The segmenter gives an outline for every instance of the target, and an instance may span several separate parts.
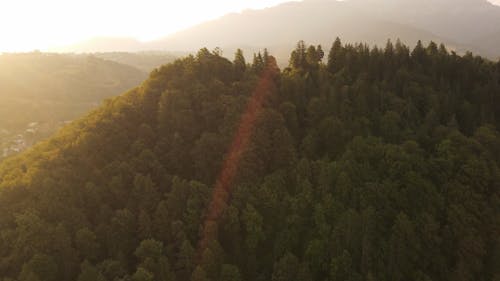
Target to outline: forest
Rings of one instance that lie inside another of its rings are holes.
[[[232,61],[223,57],[220,50],[205,49],[154,70],[145,82],[120,96],[106,101],[102,106],[62,129],[52,138],[0,163],[0,281],[265,281],[363,281],[500,280],[500,64],[469,53],[461,55],[433,42],[425,46],[419,41],[413,48],[391,40],[382,48],[359,44],[344,44],[337,38],[328,51],[300,41],[290,56],[289,65],[280,71],[273,56],[265,50],[248,62],[240,49]]]

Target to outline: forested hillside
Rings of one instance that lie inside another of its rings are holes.
[[[206,49],[155,70],[142,85],[106,103],[86,117],[67,126],[53,138],[20,155],[0,163],[0,275],[4,281],[117,280],[150,281],[309,280],[422,280],[500,280],[500,64],[468,54],[461,57],[433,43],[423,47],[420,41],[412,50],[399,43],[371,49],[364,44],[344,45],[337,39],[327,53],[319,46],[308,46],[300,41],[290,57],[290,66],[280,71],[269,53],[256,54],[252,63],[246,63],[240,51],[232,62]]]
[[[89,110],[98,106],[104,99],[115,96],[135,86],[147,77],[146,73],[130,66],[109,61],[86,55],[34,53],[8,54],[0,55],[0,158],[22,150],[41,139],[49,136],[53,133],[67,121],[79,118]]]

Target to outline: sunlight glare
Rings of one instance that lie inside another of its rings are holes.
[[[15,1],[3,1],[0,5],[0,52],[43,50],[57,46],[72,44],[96,37],[130,37],[146,41],[160,38],[201,22],[219,17],[227,13],[273,6],[287,0],[226,0],[204,1],[186,0],[182,1],[148,0],[84,0],[48,0],[44,1],[32,0],[17,0]]]

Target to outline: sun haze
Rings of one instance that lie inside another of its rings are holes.
[[[17,0],[15,1],[1,1],[0,6],[0,52],[10,52],[31,51],[37,49],[44,50],[57,46],[71,44],[94,37],[104,36],[117,37],[131,37],[145,41],[159,38],[204,21],[219,17],[227,13],[272,6],[287,0],[221,0],[205,1],[185,0],[181,1],[163,0],[72,0],[48,0],[44,1],[32,0]]]

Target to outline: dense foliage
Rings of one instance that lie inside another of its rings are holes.
[[[399,43],[371,49],[364,45],[344,45],[337,39],[327,56],[321,48],[300,43],[291,55],[289,67],[277,73],[274,58],[267,53],[255,55],[253,64],[247,64],[241,52],[237,52],[233,63],[206,49],[154,71],[140,87],[110,101],[86,117],[68,126],[52,139],[17,157],[3,162],[0,167],[0,273],[4,281],[107,280],[159,281],[204,280],[301,280],[500,280],[500,134],[500,65],[469,54],[459,56],[433,43],[426,47],[420,43],[412,50]],[[225,169],[235,172],[224,200],[218,201],[221,214],[208,232],[206,220],[217,176]],[[238,140],[242,120],[253,120],[242,115],[249,107],[255,115],[248,141]],[[261,88],[267,91],[262,105],[250,106]],[[237,166],[222,165],[226,158],[238,156]]]

